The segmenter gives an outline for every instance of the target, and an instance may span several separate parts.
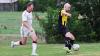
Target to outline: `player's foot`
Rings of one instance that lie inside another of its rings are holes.
[[[69,51],[68,47],[64,47],[64,50]]]
[[[38,54],[36,53],[32,53],[32,56],[38,56]]]
[[[70,50],[65,52],[67,53],[65,54],[72,54],[72,51]]]
[[[72,54],[72,51],[67,48],[69,47],[64,47],[65,51],[66,49],[66,54]]]
[[[14,48],[15,47],[14,42],[15,41],[11,41],[11,48]]]

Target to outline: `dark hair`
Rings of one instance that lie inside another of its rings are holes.
[[[34,4],[32,3],[34,2],[30,2],[28,3],[27,3],[26,7],[28,7]]]

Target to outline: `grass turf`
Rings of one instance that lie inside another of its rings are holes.
[[[100,56],[100,44],[98,43],[85,43],[87,44],[83,43],[85,44],[80,44],[80,46],[81,46],[79,51],[74,51],[73,54],[69,55],[67,55],[65,50],[63,48],[64,45],[62,44],[39,44],[38,47],[37,51],[39,55],[40,56]],[[10,41],[5,41],[3,42],[4,41],[0,42],[0,56],[31,56],[31,41],[28,42],[27,45],[22,46],[18,46],[15,48],[10,48]]]

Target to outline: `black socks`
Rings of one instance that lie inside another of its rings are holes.
[[[69,48],[70,51],[74,43],[74,40],[72,40],[68,37],[65,37],[65,47],[67,47]]]

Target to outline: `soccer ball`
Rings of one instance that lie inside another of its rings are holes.
[[[78,51],[80,47],[80,45],[78,44],[73,44],[72,48],[73,48],[74,51]]]

